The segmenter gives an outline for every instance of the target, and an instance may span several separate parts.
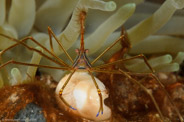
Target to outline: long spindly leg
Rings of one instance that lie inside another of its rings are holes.
[[[141,84],[130,76],[132,75],[141,76],[146,76],[144,75],[151,76],[154,80],[155,78],[156,83],[157,81],[161,87],[166,94],[174,108],[181,122],[183,122],[183,119],[180,113],[170,97],[170,96],[167,91],[166,91],[164,86],[160,81],[155,75],[156,74],[150,73],[135,73],[125,72],[121,70],[120,71],[116,70],[99,69],[98,69],[90,69],[94,72],[99,72],[111,74],[123,74],[130,79],[134,79],[130,81],[134,82],[138,82],[135,84]],[[160,115],[160,111],[159,113],[160,110],[158,106],[158,104],[156,108]],[[155,107],[157,103],[155,104],[156,101],[155,100],[153,101],[155,105]],[[151,98],[152,100],[154,99],[153,94]],[[145,87],[143,85],[139,86],[141,85],[138,86],[143,87],[141,86]],[[163,116],[162,114],[159,116]],[[144,88],[142,89],[145,90]]]
[[[12,60],[10,60],[0,65],[0,69],[10,64],[15,64],[27,66],[39,67],[52,69],[65,70],[71,70],[71,68],[67,67],[56,67],[44,65],[35,64],[20,62]]]
[[[99,58],[100,58],[108,51],[115,45],[120,41],[121,41],[121,42],[123,46],[123,47],[120,51],[123,56],[131,47],[130,41],[129,41],[127,33],[124,28],[125,27],[122,27],[121,34],[121,36],[113,43],[108,47],[97,57],[96,56],[96,60],[95,58],[91,63],[92,66]]]
[[[93,72],[103,73],[116,74],[122,74],[117,70],[110,70],[106,69],[94,68],[89,69]]]
[[[119,72],[123,74],[122,75],[126,76],[128,79],[139,86],[149,95],[153,102],[159,114],[162,119],[163,120],[164,120],[164,116],[163,116],[161,111],[155,99],[152,94],[152,92],[140,83],[129,75],[129,74],[120,69],[119,68]]]
[[[24,39],[19,42],[18,40],[14,40],[16,43],[5,49],[0,52],[0,64],[3,64],[4,63],[2,57],[3,54],[7,51],[17,46],[17,45],[21,44],[27,48],[38,53],[44,57],[50,60],[55,63],[61,65],[59,66],[63,66],[63,64],[58,61],[53,59],[46,55],[41,51],[35,48],[30,47],[28,46],[24,43],[23,42],[27,40],[25,39]],[[7,67],[2,66],[5,68],[0,68],[0,70],[3,72],[0,72],[4,75],[2,76],[5,81],[8,81],[8,74],[6,68]],[[10,36],[9,38],[11,38]]]
[[[61,100],[62,100],[64,104],[70,108],[72,108],[73,110],[77,110],[76,109],[72,107],[72,106],[68,104],[66,100],[64,99],[62,95],[65,87],[66,87],[72,76],[75,72],[77,70],[73,70],[73,71],[69,76],[62,87],[59,92],[59,96]]]
[[[54,50],[52,40],[52,35],[56,41],[62,49],[66,55],[72,63],[74,62],[70,55],[68,54],[66,50],[63,46],[61,42],[59,41],[54,33],[50,27],[48,25],[48,32],[49,36],[50,40],[49,38],[50,42],[50,47],[52,52],[54,53]]]
[[[31,37],[27,37],[23,39],[20,41],[10,37],[3,34],[0,34],[0,36],[2,36],[11,40],[12,41],[16,42],[17,43],[9,47],[2,51],[1,52],[0,54],[2,55],[4,53],[8,50],[20,44],[29,49],[30,50],[32,50],[38,53],[48,59],[55,63],[64,66],[62,65],[69,67],[69,65],[67,64],[62,60],[54,54],[51,52],[46,48],[38,42],[33,38]],[[23,43],[27,40],[31,40],[32,41],[39,46],[48,53],[53,56],[56,60],[53,59],[46,55],[40,51],[31,47],[30,48],[27,44]]]
[[[55,63],[60,65],[62,66],[64,65],[59,62],[53,59],[46,55],[42,52],[41,51],[34,48],[32,48],[24,44],[22,45],[26,47],[29,49],[38,53],[44,57],[54,62]],[[20,44],[19,42],[5,49],[0,52],[0,56],[1,56],[7,51],[16,46]],[[22,42],[24,41],[26,40],[22,40]],[[2,62],[2,59],[1,60]]]
[[[91,71],[89,69],[88,71],[89,73],[92,78],[93,81],[97,90],[100,100],[100,106],[97,114],[96,116],[97,118],[100,112],[101,112],[102,115],[103,113],[103,102],[101,90],[100,90],[98,85]]]
[[[170,96],[166,90],[165,87],[157,77],[155,74],[155,71],[154,70],[148,62],[147,58],[142,54],[129,58],[125,59],[121,59],[113,62],[111,63],[109,63],[95,67],[94,66],[94,70],[96,68],[101,68],[116,64],[122,62],[123,62],[134,59],[139,58],[143,58],[145,63],[152,73],[136,73],[139,74],[146,74],[150,75],[153,79],[155,79],[156,82],[160,85],[162,89],[165,93],[167,96],[170,102],[173,106],[181,122],[182,122],[184,121],[179,111],[176,106],[173,102]],[[133,74],[137,74],[135,73],[130,73]]]
[[[0,71],[5,69],[2,67],[4,67],[10,64],[14,64],[28,66],[35,67],[39,67],[52,69],[65,70],[72,70],[70,68],[66,67],[56,67],[44,65],[35,64],[29,63],[20,62],[12,60],[10,60],[0,65]],[[31,80],[33,79],[31,78],[30,74],[26,73],[28,76],[29,78],[30,76]],[[8,78],[4,77],[7,78],[3,80],[8,80]],[[8,74],[4,74],[7,76],[8,76]]]
[[[108,61],[109,63],[117,60],[121,58],[122,57],[124,57],[127,52],[128,52],[131,47],[130,41],[129,41],[127,32],[126,31],[122,25],[121,35],[125,35],[124,36],[121,41],[122,48],[111,56],[111,57]]]
[[[92,65],[100,58],[108,51],[116,44],[125,37],[123,36],[125,35],[121,35],[118,39],[107,48],[97,57],[91,62],[91,66]]]
[[[165,87],[158,78],[155,74],[151,73],[128,73],[129,75],[133,74],[131,75],[141,76],[145,76],[146,75],[152,77],[154,79],[155,79],[156,82],[160,85],[162,89],[165,93],[169,100],[176,112],[181,122],[183,122],[184,121],[182,115],[181,114],[172,100],[170,96],[166,90]]]
[[[119,63],[123,63],[127,61],[139,58],[142,58],[143,59],[145,63],[153,74],[155,71],[154,70],[148,62],[146,57],[142,54],[140,54],[135,56],[134,56],[130,58],[125,59],[121,59],[110,63],[108,63],[94,67],[95,68],[103,68],[114,65]]]

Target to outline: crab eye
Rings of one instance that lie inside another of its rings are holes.
[[[88,53],[90,51],[87,49],[85,49],[85,53]]]
[[[79,49],[75,49],[75,51],[78,55],[80,51],[79,50]]]

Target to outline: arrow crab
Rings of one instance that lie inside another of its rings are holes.
[[[0,35],[17,43],[1,51],[1,56],[10,49],[15,47],[18,45],[22,45],[27,48],[33,51],[42,56],[55,63],[61,66],[59,67],[29,63],[21,62],[12,60],[5,62],[1,64],[0,69],[4,69],[4,67],[10,64],[24,65],[32,67],[39,67],[53,69],[66,70],[71,72],[63,78],[58,85],[56,89],[56,95],[57,99],[61,102],[61,106],[64,106],[65,109],[86,118],[94,120],[104,120],[109,118],[111,114],[110,109],[104,105],[104,100],[108,95],[104,86],[95,76],[93,73],[96,72],[98,73],[101,72],[108,74],[118,74],[122,75],[135,84],[136,84],[146,92],[150,97],[162,120],[164,120],[164,117],[157,102],[152,94],[151,90],[148,89],[144,86],[137,80],[132,76],[140,76],[144,75],[145,77],[149,76],[157,82],[165,93],[174,107],[177,114],[181,121],[183,121],[183,119],[164,87],[160,81],[155,75],[153,69],[148,62],[145,56],[141,54],[130,58],[115,60],[108,63],[103,64],[95,66],[94,64],[113,47],[118,43],[121,42],[123,46],[121,54],[123,55],[128,52],[131,46],[129,42],[125,32],[123,31],[121,36],[109,46],[98,56],[91,62],[87,55],[88,51],[85,47],[84,42],[85,44],[84,37],[84,23],[86,16],[87,12],[86,8],[78,8],[78,12],[79,20],[76,21],[79,23],[81,36],[80,44],[80,48],[76,50],[77,56],[74,61],[65,48],[65,44],[63,45],[58,39],[50,27],[48,27],[49,39],[50,50],[46,48],[32,37],[27,37],[19,41],[3,34]],[[111,67],[117,64],[132,60],[138,58],[142,58],[151,73],[134,73],[127,71],[129,70],[124,70],[120,68]],[[69,60],[71,65],[65,62],[56,55],[55,44],[60,45],[56,47],[59,47],[64,52],[66,56]],[[82,97],[86,96],[88,100],[89,98],[95,101],[87,101],[87,109],[79,111],[84,105],[79,104],[80,102],[84,102]],[[31,47],[24,43],[27,40],[32,41],[39,47],[35,48]],[[91,115],[84,115],[85,112],[90,110],[90,107],[95,107],[93,106],[97,107]],[[87,88],[84,90],[92,90],[90,96],[85,94],[86,91],[83,92],[79,91],[83,88]],[[71,103],[71,92],[73,92],[74,101],[77,103]],[[88,103],[96,101],[96,106]],[[93,85],[93,87],[89,87],[86,83]],[[27,72],[28,77],[33,77]],[[63,38],[67,38],[63,33]],[[52,44],[54,39],[56,43]],[[77,82],[78,83],[82,86],[78,86]],[[45,50],[46,54],[42,52]],[[77,88],[71,88],[75,86]],[[41,59],[36,59],[39,60]],[[31,68],[30,71],[31,72]]]

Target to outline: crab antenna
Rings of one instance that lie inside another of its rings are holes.
[[[84,27],[85,29],[84,23],[86,16],[86,12],[85,11],[81,11],[80,15],[80,19],[81,31],[81,38],[80,47],[80,51],[84,51]]]

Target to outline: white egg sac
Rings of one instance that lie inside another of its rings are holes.
[[[58,101],[61,108],[65,108],[66,111],[71,112],[71,113],[82,117],[91,120],[99,120],[97,121],[108,120],[111,116],[111,109],[104,104],[104,98],[105,100],[108,96],[108,93],[104,85],[100,80],[95,77],[95,79],[100,89],[102,94],[103,106],[103,114],[100,113],[98,117],[95,116],[97,115],[100,105],[100,101],[97,90],[90,75],[86,72],[75,72],[67,85],[64,89],[62,97],[67,101],[67,103],[77,110],[74,110],[65,105],[59,96],[59,92],[63,85],[67,79],[69,75],[69,74],[62,78],[58,85],[56,89],[56,95],[57,101]]]

